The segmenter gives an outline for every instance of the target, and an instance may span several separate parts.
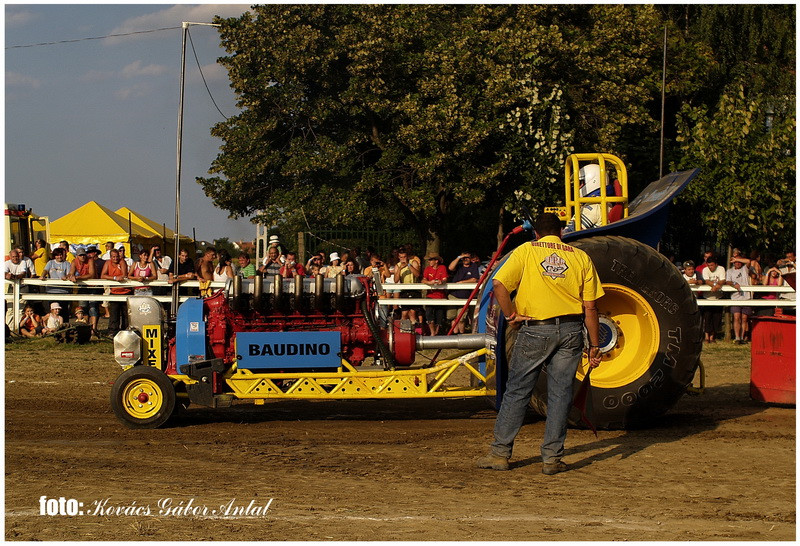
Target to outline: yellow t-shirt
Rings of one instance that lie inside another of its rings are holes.
[[[542,320],[558,316],[583,313],[582,301],[593,301],[603,296],[604,292],[593,263],[584,251],[561,242],[558,236],[544,236],[537,241],[524,244],[515,249],[494,277],[510,291],[517,290],[515,306],[518,313],[538,320]]]
[[[36,272],[36,275],[41,276],[45,266],[50,259],[50,253],[49,248],[42,248],[35,251],[31,257],[34,259],[34,268]]]

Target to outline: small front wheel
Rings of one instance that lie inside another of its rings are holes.
[[[139,429],[149,429],[161,427],[172,415],[176,405],[176,394],[174,386],[168,376],[154,367],[139,365],[125,370],[116,380],[111,391],[111,406],[117,418],[130,428]]]

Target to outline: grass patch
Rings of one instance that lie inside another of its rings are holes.
[[[742,345],[735,345],[731,342],[718,341],[717,343],[709,345],[704,344],[701,356],[701,360],[705,366],[723,366],[738,367],[744,364],[749,366],[751,357],[750,344]]]

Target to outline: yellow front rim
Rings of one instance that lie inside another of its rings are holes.
[[[615,284],[603,284],[605,295],[597,301],[598,312],[612,321],[617,329],[618,338],[614,347],[604,354],[601,365],[593,370],[591,376],[591,386],[602,388],[615,388],[627,385],[639,378],[649,369],[657,354],[660,341],[660,331],[657,318],[653,309],[641,295],[628,287]],[[587,369],[588,362],[585,354],[576,377],[582,381]]]
[[[127,384],[122,394],[122,399],[125,410],[129,415],[137,419],[147,419],[157,414],[160,410],[164,402],[164,398],[162,390],[154,381],[144,378],[136,379]]]

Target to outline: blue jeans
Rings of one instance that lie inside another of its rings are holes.
[[[546,364],[547,386],[547,412],[545,430],[541,448],[543,462],[550,463],[560,460],[563,454],[567,425],[567,418],[572,402],[572,387],[584,344],[582,328],[582,322],[570,322],[557,325],[521,326],[509,363],[509,376],[494,430],[494,441],[491,445],[491,450],[495,455],[510,458],[514,441],[522,425],[533,391],[542,368]]]

